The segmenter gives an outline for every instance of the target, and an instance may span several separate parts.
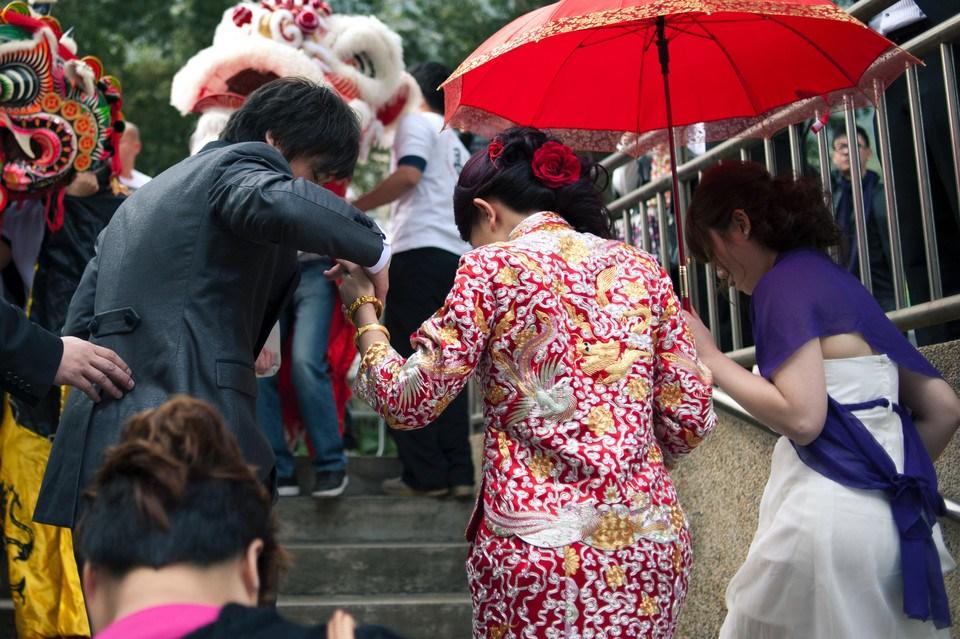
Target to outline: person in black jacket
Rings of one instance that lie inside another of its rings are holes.
[[[250,95],[244,105],[232,115],[220,139],[162,173],[127,198],[100,235],[95,256],[87,266],[69,308],[63,332],[113,349],[137,371],[137,387],[121,399],[94,404],[75,394],[68,398],[44,478],[33,520],[59,526],[73,526],[82,507],[80,491],[100,464],[104,450],[117,441],[121,426],[129,416],[164,402],[171,393],[188,393],[213,403],[226,418],[246,457],[264,482],[273,485],[275,457],[255,418],[257,387],[253,363],[298,280],[297,249],[359,262],[385,282],[389,248],[375,222],[318,184],[351,176],[359,151],[359,124],[353,111],[331,90],[301,79],[285,78],[268,83]]]
[[[82,391],[94,402],[101,401],[98,387],[117,399],[134,386],[130,369],[122,359],[109,349],[72,337],[60,338],[29,320],[20,309],[0,299],[0,388],[28,403],[38,402],[53,385],[71,385]]]
[[[88,491],[91,500],[80,522],[75,539],[83,558],[83,585],[92,628],[99,639],[114,639],[149,635],[158,638],[258,638],[401,639],[380,627],[359,627],[354,634],[352,621],[341,613],[333,616],[330,626],[304,626],[281,619],[274,607],[254,608],[259,601],[272,599],[279,567],[286,564],[285,555],[277,540],[277,526],[270,493],[245,461],[237,443],[213,405],[183,395],[130,418],[116,446],[107,451],[104,461]]]

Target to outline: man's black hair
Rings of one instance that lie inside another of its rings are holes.
[[[440,114],[444,114],[444,91],[438,87],[451,75],[451,70],[447,67],[440,63],[431,61],[417,64],[410,68],[409,72],[417,82],[425,100],[432,111]]]
[[[239,110],[232,114],[219,139],[230,143],[264,141],[269,131],[273,141],[288,161],[298,158],[317,158],[314,169],[318,175],[329,173],[336,179],[349,178],[353,173],[359,153],[360,139],[360,124],[354,111],[332,90],[302,78],[280,78],[267,83],[250,94]]]
[[[870,148],[870,139],[865,129],[859,125],[854,126],[858,136],[858,137],[862,138],[867,147]],[[847,138],[847,132],[845,127],[839,127],[834,132],[834,141],[839,137]]]

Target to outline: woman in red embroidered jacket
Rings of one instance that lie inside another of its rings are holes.
[[[714,426],[710,383],[703,373],[669,279],[650,255],[610,238],[610,221],[595,183],[601,169],[535,129],[513,129],[497,136],[487,150],[474,155],[465,165],[453,198],[459,232],[477,248],[463,256],[453,288],[444,306],[411,337],[416,352],[406,361],[391,349],[377,318],[379,304],[362,269],[346,263],[341,295],[356,325],[362,358],[355,390],[396,429],[416,428],[430,422],[460,392],[474,371],[485,400],[486,427],[481,494],[467,533],[472,544],[467,568],[474,605],[473,638],[671,637],[685,597],[692,558],[688,526],[664,461],[691,451]]]

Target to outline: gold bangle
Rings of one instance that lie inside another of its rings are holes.
[[[384,335],[389,343],[390,338],[390,334],[387,328],[381,324],[377,323],[368,323],[357,328],[355,339],[355,344],[359,351],[359,343],[362,335],[369,331],[378,331],[384,334]]]
[[[355,299],[346,310],[346,314],[351,323],[355,324],[355,315],[361,306],[368,303],[373,305],[374,307],[377,318],[379,318],[383,311],[383,303],[375,296],[364,295]]]

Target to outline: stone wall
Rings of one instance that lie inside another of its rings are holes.
[[[745,557],[757,523],[759,501],[770,470],[770,459],[776,439],[771,433],[721,412],[718,428],[697,450],[680,464],[673,474],[683,505],[693,528],[694,542],[694,569],[689,593],[677,634],[677,639],[714,639],[725,616],[724,593],[727,584]],[[937,464],[942,493],[960,502],[960,437],[956,437]],[[925,354],[955,388],[960,388],[960,340],[925,349]],[[952,617],[956,621],[951,637],[960,638],[960,569],[947,576],[946,590],[951,598]],[[960,558],[960,523],[943,522],[946,544],[955,558]]]

